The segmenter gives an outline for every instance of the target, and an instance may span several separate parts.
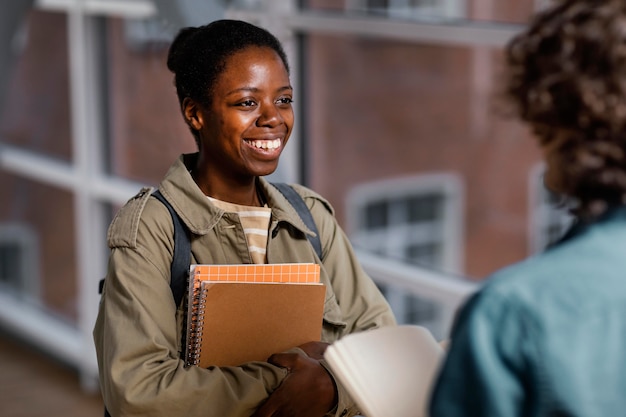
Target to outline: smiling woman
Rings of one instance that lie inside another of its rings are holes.
[[[327,345],[347,334],[396,323],[385,298],[360,267],[350,243],[336,221],[332,207],[323,197],[300,185],[292,185],[312,214],[323,249],[319,257],[306,236],[315,233],[305,225],[289,201],[262,177],[274,172],[294,126],[293,95],[286,56],[278,40],[266,30],[241,21],[222,20],[203,26],[183,29],[169,48],[168,67],[173,73],[181,112],[198,146],[198,152],[181,156],[171,167],[158,189],[190,232],[192,264],[319,263],[320,279],[326,289],[321,338],[273,355],[266,361],[246,363],[233,367],[186,367],[182,357],[187,300],[175,305],[170,287],[174,245],[174,228],[169,210],[149,192],[142,191],[119,211],[109,229],[110,262],[94,333],[103,399],[111,415],[190,416],[322,416],[328,413],[351,417],[359,412],[327,368],[322,357]]]
[[[189,97],[184,98],[182,104],[184,117],[199,142],[200,155],[193,172],[195,180],[205,194],[234,203],[249,205],[259,205],[253,185],[255,177],[267,175],[275,171],[282,150],[291,135],[294,118],[291,102],[293,93],[286,67],[279,55],[272,48],[252,46],[235,53],[226,60],[226,67],[239,69],[218,78],[213,88],[213,94],[209,104],[205,105]],[[233,191],[241,188],[249,192],[241,194]]]

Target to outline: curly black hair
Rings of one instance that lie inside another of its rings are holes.
[[[559,170],[560,180],[556,192],[574,199],[577,203],[574,212],[583,217],[596,217],[611,206],[624,203],[626,192],[626,0],[566,0],[556,2],[553,6],[536,15],[526,30],[514,37],[507,46],[505,56],[508,66],[506,93],[522,120],[532,127],[547,155],[551,169]]]

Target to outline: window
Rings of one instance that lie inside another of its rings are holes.
[[[40,282],[37,264],[39,258],[37,240],[31,229],[27,226],[19,224],[4,223],[0,225],[0,285],[10,291],[35,299],[39,299],[40,293]]]
[[[461,187],[457,176],[442,174],[431,174],[419,176],[380,181],[359,186],[353,189],[348,196],[348,228],[355,246],[369,251],[431,268],[457,273],[460,269],[460,245]]]
[[[461,186],[457,176],[445,174],[434,174],[388,180],[359,186],[352,190],[348,198],[348,228],[354,247],[435,270],[444,270],[449,273],[458,273],[461,267]],[[389,287],[380,287],[390,303],[399,322],[404,323],[419,323],[435,330],[440,317],[439,307],[436,303],[408,295]]]
[[[529,249],[530,253],[537,253],[542,251],[562,237],[565,232],[572,225],[573,217],[558,196],[546,189],[543,183],[543,173],[545,169],[544,164],[538,164],[532,169],[529,184],[531,184],[530,195],[529,199],[531,206],[529,211],[531,215],[529,237],[530,247]]]
[[[396,19],[427,20],[438,20],[459,19],[464,17],[464,12],[465,0],[347,0],[346,7],[348,11],[364,12],[368,14],[377,15],[381,15]]]

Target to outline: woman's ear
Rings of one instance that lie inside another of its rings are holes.
[[[182,110],[184,118],[189,127],[193,130],[197,131],[201,130],[203,124],[203,120],[198,103],[192,99],[188,97],[183,99],[182,106]]]

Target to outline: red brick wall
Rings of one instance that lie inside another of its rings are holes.
[[[465,230],[465,273],[474,277],[481,277],[501,266],[527,256],[528,184],[530,168],[539,160],[536,146],[519,124],[498,114],[500,104],[494,96],[499,74],[499,52],[494,50],[421,45],[343,37],[310,36],[308,53],[307,108],[309,136],[311,186],[331,200],[337,210],[340,221],[345,224],[344,202],[347,193],[354,185],[378,179],[437,172],[456,173],[463,178],[466,193]]]
[[[182,119],[173,82],[173,76],[166,67],[168,45],[146,45],[141,49],[130,49],[124,37],[124,29],[122,20],[109,20],[109,43],[111,118],[111,129],[113,173],[138,181],[155,184],[160,180],[179,153],[196,151],[196,146],[192,136]]]

